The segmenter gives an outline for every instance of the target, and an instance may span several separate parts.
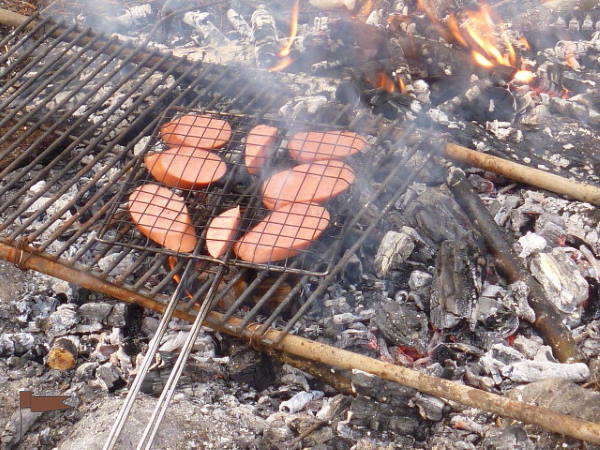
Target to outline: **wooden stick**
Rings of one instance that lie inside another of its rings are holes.
[[[241,319],[231,318],[223,324],[222,315],[212,311],[207,318],[205,324],[214,329],[247,340],[268,351],[274,342],[280,341],[278,350],[339,369],[346,370],[358,369],[437,397],[457,402],[467,406],[518,420],[525,423],[541,426],[547,430],[590,442],[600,444],[600,424],[587,421],[564,415],[551,410],[520,402],[444,379],[432,376],[407,368],[391,364],[349,351],[337,348],[293,335],[282,336],[282,332],[271,328],[261,337],[257,338],[257,331],[262,324],[254,324],[238,331]],[[101,279],[86,271],[82,271],[67,264],[42,254],[38,254],[32,249],[19,248],[0,242],[0,257],[24,269],[30,269],[77,284],[84,287],[120,300],[136,304],[160,312],[164,311],[165,305],[149,297]],[[177,310],[174,316],[193,322],[194,316]]]
[[[23,23],[27,20],[27,16],[2,8],[0,8],[0,24],[7,26],[17,27]]]
[[[585,202],[600,206],[600,187],[567,179],[561,176],[530,167],[477,151],[452,143],[447,143],[445,147],[445,155],[453,160],[496,173],[515,181],[537,187],[576,199]]]

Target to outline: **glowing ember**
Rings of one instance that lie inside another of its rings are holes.
[[[290,32],[285,44],[277,54],[281,58],[276,65],[268,69],[271,72],[281,71],[290,65],[294,61],[290,56],[292,46],[297,34],[298,28],[299,4],[299,0],[295,0],[292,6],[290,22]]]
[[[523,84],[528,84],[532,82],[535,78],[535,74],[533,72],[526,70],[520,70],[515,73],[513,77],[513,81]]]
[[[387,92],[390,93],[398,91],[402,93],[405,92],[405,84],[401,77],[396,75],[393,79],[384,72],[378,72],[377,74],[372,76],[366,77],[366,81],[375,87],[383,89]]]

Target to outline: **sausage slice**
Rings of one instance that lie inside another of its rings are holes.
[[[332,131],[320,132],[313,131],[309,132],[301,132],[294,134],[288,142],[288,149],[291,157],[300,162],[308,162],[329,159],[341,159],[362,151],[366,148],[367,144],[365,138],[354,132],[346,131]]]
[[[295,256],[303,250],[310,246],[312,242],[319,238],[330,222],[330,214],[324,207],[314,204],[293,203],[284,206],[273,211],[240,239],[234,246],[234,251],[238,258],[245,261],[258,264],[283,260]]]
[[[146,156],[144,162],[147,168],[157,181],[171,187],[189,189],[207,185],[217,181],[225,175],[227,168],[226,164],[220,156],[207,150],[191,147],[179,146],[177,147],[172,147],[162,152],[150,154]]]
[[[278,130],[274,127],[266,125],[258,125],[249,132],[246,140],[245,153],[245,162],[248,172],[253,175],[258,173],[268,159],[268,155],[276,140]]]
[[[161,138],[166,145],[183,145],[208,149],[220,148],[228,142],[231,137],[232,132],[230,124],[224,120],[205,115],[190,114],[181,116],[161,126],[160,132]]]
[[[139,231],[147,237],[167,249],[177,252],[189,252],[193,251],[197,243],[194,227],[192,226],[191,219],[183,198],[165,187],[150,183],[137,187],[130,195],[128,199],[128,208],[132,219]]]
[[[349,188],[355,178],[354,172],[350,166],[341,161],[333,160],[327,160],[299,165],[293,168],[277,173],[265,180],[262,187],[263,203],[267,208],[273,209],[288,203],[319,203],[324,202],[340,194]]]
[[[240,207],[238,206],[222,213],[212,219],[209,225],[206,237],[206,244],[208,252],[212,257],[217,258],[223,256],[226,252],[228,244],[235,238],[240,225],[241,218]]]

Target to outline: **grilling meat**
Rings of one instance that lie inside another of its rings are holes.
[[[206,243],[207,249],[210,255],[215,258],[219,258],[225,254],[229,243],[236,237],[237,230],[239,229],[241,218],[240,207],[238,206],[224,212],[212,219],[209,225],[206,237]]]
[[[154,153],[146,156],[144,161],[147,168],[157,181],[171,187],[189,189],[200,187],[216,182],[225,175],[227,168],[226,164],[219,155],[203,149],[184,146],[177,146],[158,153]]]
[[[313,131],[309,132],[302,132],[294,134],[288,143],[288,149],[291,157],[300,162],[309,162],[330,159],[342,159],[364,150],[367,144],[365,138],[354,132],[344,131],[336,131],[318,132]]]
[[[262,185],[263,202],[266,207],[273,209],[292,202],[303,203],[319,203],[324,202],[340,194],[349,188],[354,181],[355,175],[351,167],[343,162],[335,160],[326,160],[300,165],[293,168],[275,174],[266,180]]]
[[[314,204],[292,203],[279,208],[273,211],[240,239],[234,246],[234,251],[241,260],[253,263],[263,263],[279,261],[295,256],[301,251],[309,247],[312,242],[318,238],[328,226],[330,221],[330,214],[324,207]]]
[[[232,130],[230,124],[223,120],[206,115],[202,115],[188,114],[177,118],[163,125],[160,130],[161,137],[164,142],[169,145],[182,145],[207,149],[220,148],[228,142],[232,134]]]
[[[167,188],[156,184],[145,184],[135,189],[130,195],[128,201],[128,208],[132,219],[139,231],[148,238],[168,249],[177,252],[190,252],[194,250],[197,240],[184,199]]]
[[[266,125],[259,125],[251,129],[246,139],[245,154],[245,162],[248,172],[254,175],[258,174],[268,158],[269,153],[273,146],[276,140],[278,130],[274,127]]]

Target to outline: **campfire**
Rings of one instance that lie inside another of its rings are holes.
[[[332,446],[428,448],[462,442],[464,448],[569,446],[577,440],[599,443],[600,419],[592,406],[598,397],[600,249],[600,159],[597,153],[598,13],[595,7],[501,2],[468,6],[429,0],[295,0],[291,2],[244,2],[56,3],[29,17],[0,9],[0,104],[0,258],[31,274],[28,280],[4,270],[19,282],[0,323],[0,376],[70,396],[72,431],[64,429],[58,412],[50,418],[26,409],[6,419],[5,445],[66,447],[65,434],[79,449],[101,442],[108,448],[183,445],[177,424],[194,422],[186,433],[223,448]],[[97,425],[102,437],[91,439],[89,429]],[[106,403],[95,411],[88,399]],[[515,426],[496,416],[519,420]]]

